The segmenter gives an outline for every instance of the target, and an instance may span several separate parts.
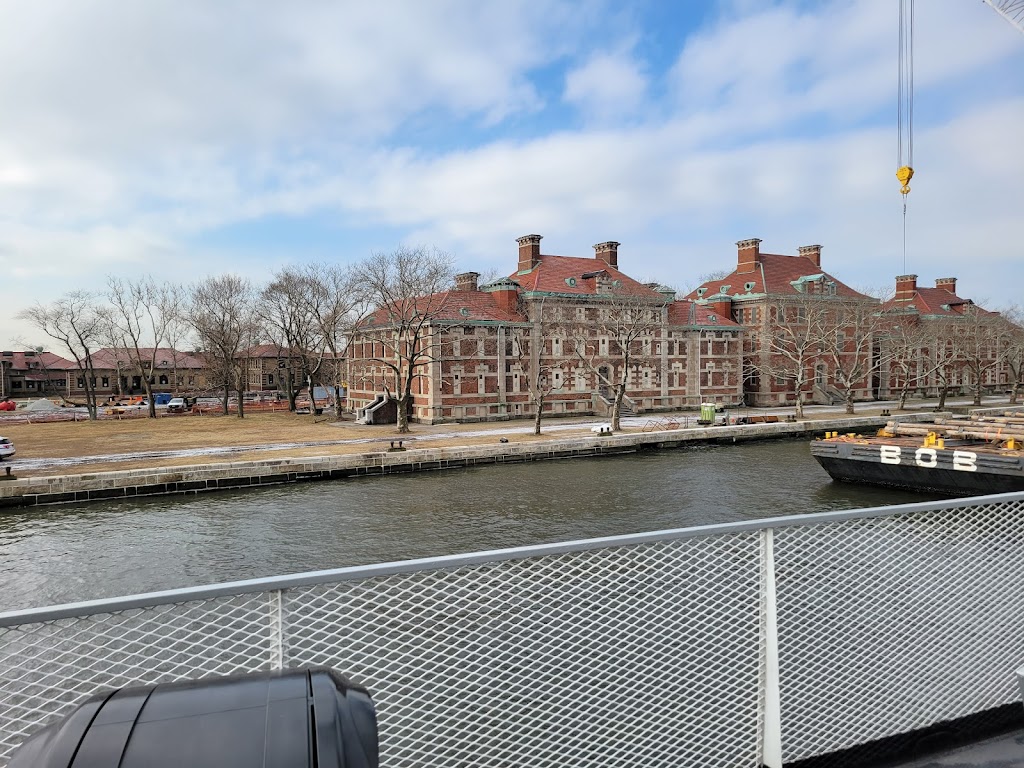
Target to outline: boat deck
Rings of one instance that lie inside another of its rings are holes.
[[[899,768],[1024,768],[1024,730],[1018,730],[1013,732],[949,750],[909,762],[899,763]]]

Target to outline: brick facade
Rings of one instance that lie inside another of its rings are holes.
[[[518,268],[512,275],[479,287],[476,272],[456,277],[456,290],[430,298],[436,310],[423,343],[432,351],[414,385],[411,418],[425,423],[533,417],[536,407],[530,393],[531,376],[542,369],[551,390],[544,402],[545,415],[608,414],[613,393],[596,372],[617,383],[626,372],[626,406],[634,412],[657,412],[697,406],[703,401],[737,405],[742,399],[742,327],[713,308],[675,299],[670,289],[639,283],[618,270],[618,242],[598,243],[593,259],[540,254],[540,235],[519,237]],[[349,403],[357,412],[398,388],[381,360],[392,332],[382,314],[355,333],[349,348]],[[630,369],[624,373],[625,359],[614,338],[602,333],[610,315],[626,300],[629,311],[649,313],[649,322],[630,346]],[[589,349],[589,366],[573,352],[577,342]]]

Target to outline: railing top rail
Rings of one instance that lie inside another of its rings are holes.
[[[565,553],[707,536],[722,535],[787,527],[820,525],[857,519],[907,515],[930,511],[1008,501],[1024,501],[1024,492],[1011,493],[889,506],[783,516],[691,527],[552,543],[349,567],[245,580],[13,611],[0,612],[0,628],[94,614],[114,612],[136,608],[353,580],[403,573],[438,570]]]

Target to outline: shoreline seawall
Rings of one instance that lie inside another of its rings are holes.
[[[806,421],[690,428],[650,432],[579,436],[534,442],[390,450],[312,457],[300,457],[216,463],[178,467],[137,469],[25,478],[0,483],[0,510],[48,505],[145,496],[191,494],[228,489],[249,488],[352,477],[462,468],[470,466],[624,454],[647,450],[669,449],[695,444],[722,444],[755,440],[812,438],[826,431],[854,432],[883,426],[893,417],[865,416]],[[898,418],[905,421],[930,420],[935,414],[902,414]]]

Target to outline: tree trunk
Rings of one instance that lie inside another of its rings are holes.
[[[244,418],[244,395],[245,389],[244,385],[239,385],[237,388],[237,398],[238,402],[237,407],[237,418],[241,419]]]
[[[620,426],[621,408],[625,392],[625,384],[620,384],[616,386],[615,397],[613,404],[611,422],[611,427],[612,431],[620,431]]]
[[[408,433],[410,430],[408,422],[407,405],[407,399],[409,395],[403,393],[397,400],[397,416],[396,420],[398,433]]]
[[[334,394],[334,398],[335,420],[341,420],[342,416],[342,404],[341,389],[339,385],[334,385],[333,390]]]
[[[141,374],[140,379],[143,385],[143,392],[145,393],[148,406],[148,418],[155,418],[156,416],[155,400],[153,392],[153,386],[150,381],[150,376],[148,376],[142,371],[142,367],[140,364],[140,370]]]
[[[222,412],[224,416],[228,415],[229,411],[230,384],[225,384],[222,397]]]
[[[978,382],[975,387],[973,404],[976,406],[980,406],[982,403],[982,386],[981,377],[979,374],[978,378]]]
[[[854,399],[854,391],[852,387],[846,389],[845,398],[845,410],[846,414],[855,414]]]
[[[944,385],[940,388],[939,401],[936,410],[940,411],[944,409],[946,400],[948,387]]]
[[[1011,388],[1009,404],[1015,404],[1018,402],[1018,398],[1020,383],[1015,381]]]
[[[537,406],[536,410],[534,428],[534,435],[541,435],[541,424],[543,413],[544,398],[542,394],[536,401]]]
[[[909,392],[909,382],[908,385],[903,387],[900,392],[900,396],[898,406],[898,410],[902,411],[906,409],[906,402]]]
[[[803,400],[803,396],[802,387],[798,386],[796,392],[795,415],[796,419],[804,419]]]

